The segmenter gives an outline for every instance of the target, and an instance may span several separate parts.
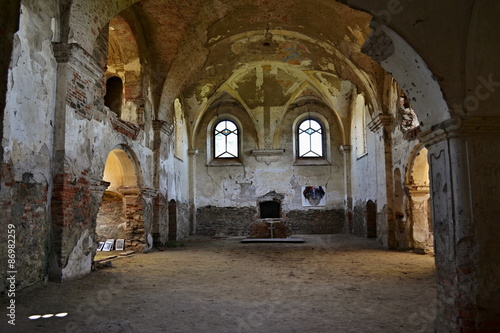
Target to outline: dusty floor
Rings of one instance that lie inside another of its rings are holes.
[[[2,320],[0,332],[90,332],[100,323],[112,320],[129,320],[135,333],[150,332],[378,332],[432,332],[435,309],[435,273],[433,256],[389,251],[380,248],[375,241],[347,235],[322,235],[318,236],[302,236],[307,242],[299,244],[254,243],[243,244],[237,239],[202,239],[187,241],[181,246],[115,260],[112,267],[96,271],[82,279],[61,284],[41,284],[18,292],[16,296],[17,316],[15,329]],[[68,312],[66,317],[29,320],[29,315]]]

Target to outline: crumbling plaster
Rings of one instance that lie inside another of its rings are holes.
[[[500,3],[471,0],[428,2],[368,0],[330,1],[208,1],[196,0],[169,1],[85,1],[63,2],[23,1],[20,30],[15,36],[2,131],[3,162],[1,191],[2,209],[23,230],[25,247],[38,251],[39,257],[20,252],[19,260],[30,267],[18,280],[21,287],[43,280],[47,263],[54,280],[66,280],[86,272],[93,250],[95,215],[106,184],[100,182],[107,152],[121,144],[135,153],[141,169],[146,221],[157,217],[165,240],[165,202],[179,197],[180,235],[193,231],[199,209],[218,215],[232,211],[237,218],[240,212],[247,222],[253,218],[252,197],[262,195],[271,186],[283,192],[289,216],[303,216],[297,200],[297,190],[306,181],[327,182],[328,220],[349,222],[349,214],[372,200],[376,201],[379,239],[385,246],[394,246],[395,184],[395,179],[402,184],[413,142],[401,141],[386,94],[389,88],[383,68],[392,74],[407,94],[421,122],[420,140],[428,147],[438,280],[437,331],[478,330],[498,327],[498,246],[493,235],[498,234],[498,185],[498,144],[498,66],[497,19]],[[145,128],[130,127],[126,135],[112,129],[117,120],[102,106],[103,68],[108,22],[126,8],[137,14],[148,35],[137,38],[140,50],[146,44],[158,62],[145,59],[141,64],[145,78]],[[291,104],[307,100],[322,101],[331,131],[331,165],[308,167],[293,165],[290,133],[277,134],[276,119],[291,123],[286,117],[299,109]],[[241,123],[245,132],[243,166],[224,166],[225,178],[213,170],[222,167],[207,166],[206,126],[216,109],[214,104],[225,92],[241,106],[233,115],[245,114]],[[358,158],[351,140],[348,97],[361,92],[369,103],[371,121],[367,138],[367,154]],[[180,96],[186,107],[185,129],[190,138],[181,149],[189,149],[189,156],[174,156],[173,101]],[[275,62],[294,68],[278,73],[282,82],[265,79],[266,70]],[[203,184],[210,180],[220,207],[198,205],[209,196]],[[328,97],[334,90],[336,77],[357,87],[356,91],[346,85],[336,100]],[[250,61],[261,66],[253,75],[241,69]],[[248,154],[250,148],[271,152],[272,158]],[[284,53],[272,54],[282,46],[290,46]],[[305,84],[285,83],[300,77]],[[281,96],[262,92],[270,89],[281,92]],[[229,80],[239,71],[244,75],[237,80]],[[75,211],[62,209],[67,202]],[[228,207],[234,202],[248,206]],[[303,73],[287,77],[294,70]],[[136,138],[129,132],[137,128]],[[254,58],[264,52],[264,59]],[[156,194],[161,198],[156,208]]]

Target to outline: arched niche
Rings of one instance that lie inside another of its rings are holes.
[[[110,152],[106,161],[103,178],[106,181],[110,183],[108,191],[118,192],[118,189],[123,188],[127,188],[138,187],[139,184],[135,165],[133,161],[123,149],[117,148]]]
[[[105,77],[106,79],[106,88],[105,105],[109,107],[120,118],[128,122],[139,125],[143,124],[143,115],[144,101],[142,95],[142,67],[139,49],[136,37],[131,27],[125,19],[118,14],[109,21],[108,48]],[[108,100],[112,98],[111,102]]]
[[[97,217],[96,226],[97,240],[101,242],[111,239],[124,239],[124,244],[126,249],[132,249],[138,251],[142,251],[147,245],[145,234],[143,211],[143,203],[140,186],[141,182],[140,170],[132,151],[124,147],[120,146],[120,148],[113,149],[108,155],[104,169],[103,180],[110,183],[107,189],[104,193]]]
[[[433,251],[434,234],[432,225],[431,212],[430,182],[429,173],[428,152],[426,148],[421,145],[415,148],[410,158],[409,165],[409,169],[407,179],[408,197],[410,233],[413,248],[425,251]]]

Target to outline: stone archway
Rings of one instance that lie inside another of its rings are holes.
[[[409,219],[411,245],[414,249],[425,251],[433,251],[433,246],[434,236],[430,211],[431,204],[430,199],[430,191],[429,164],[427,158],[428,153],[426,148],[421,146],[417,146],[409,162],[409,168],[406,182],[406,186],[408,190],[408,196],[407,201],[410,214]]]
[[[108,239],[125,239],[125,248],[141,251],[148,246],[145,233],[143,211],[143,207],[140,184],[140,174],[137,166],[127,152],[127,151],[121,148],[117,148],[110,152],[106,161],[103,178],[109,185],[107,189],[104,193],[97,217],[96,226],[97,240],[102,242]]]

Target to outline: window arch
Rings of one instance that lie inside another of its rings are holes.
[[[300,158],[325,158],[325,152],[324,127],[320,121],[313,118],[306,118],[299,123],[297,129],[298,130],[297,137],[297,149],[298,147],[297,156]]]
[[[214,155],[213,155],[215,159],[224,159],[239,158],[239,132],[238,127],[235,122],[228,119],[224,119],[216,123],[214,127],[213,133],[214,151]]]
[[[122,110],[123,90],[123,82],[121,78],[117,76],[111,76],[106,82],[106,94],[104,98],[104,104],[119,117],[121,117]]]

